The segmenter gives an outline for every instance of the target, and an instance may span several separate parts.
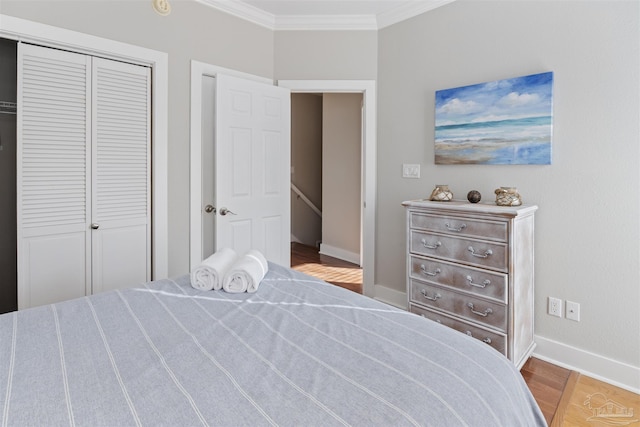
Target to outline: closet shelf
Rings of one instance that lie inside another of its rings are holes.
[[[2,101],[0,101],[0,113],[11,114],[16,114],[16,102]]]

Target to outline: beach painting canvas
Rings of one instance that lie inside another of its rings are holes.
[[[552,120],[552,98],[553,72],[547,72],[538,74],[437,91],[435,95],[435,164],[484,164],[493,165],[524,164],[547,165],[551,164]]]

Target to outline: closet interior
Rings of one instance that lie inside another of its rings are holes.
[[[16,133],[17,125],[16,121],[17,79],[17,42],[0,38],[0,313],[10,312],[17,309],[17,260],[16,241],[17,237],[16,218]]]

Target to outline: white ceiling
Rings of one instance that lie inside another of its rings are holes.
[[[436,8],[454,0],[197,0],[205,4],[268,28],[275,30],[377,30]]]

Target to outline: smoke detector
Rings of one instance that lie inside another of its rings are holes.
[[[152,5],[154,10],[159,14],[163,16],[169,15],[171,11],[171,5],[169,4],[169,0],[152,0]]]

